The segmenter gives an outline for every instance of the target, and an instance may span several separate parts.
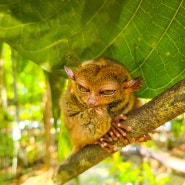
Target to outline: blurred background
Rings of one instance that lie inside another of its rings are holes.
[[[32,176],[36,176],[53,167],[67,157],[72,150],[67,133],[63,125],[58,103],[60,96],[65,85],[64,79],[61,79],[61,87],[53,94],[52,77],[33,62],[27,61],[14,50],[10,48],[7,44],[1,44],[0,51],[0,185],[16,185],[20,184]],[[129,185],[142,184],[174,184],[181,185],[185,184],[185,115],[180,116],[161,127],[152,135],[152,140],[147,142],[136,145],[130,145],[100,163],[87,171],[74,180],[71,181],[67,184],[82,185],[86,184],[91,185],[116,185],[125,184]],[[150,100],[141,100],[145,103]]]

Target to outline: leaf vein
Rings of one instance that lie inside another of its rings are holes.
[[[122,34],[126,29],[135,17],[137,13],[140,8],[143,1],[144,0],[141,0],[138,6],[137,7],[137,8],[128,22],[121,30],[113,40],[102,50],[98,56],[102,55],[102,52],[103,54],[106,50],[108,48],[117,40],[119,39],[117,38],[120,38]]]
[[[170,28],[172,24],[172,23],[175,19],[179,11],[182,6],[182,4],[184,0],[181,0],[181,1],[173,16],[170,21],[168,25],[159,39],[155,45],[151,50],[143,61],[138,67],[139,68],[136,68],[133,72],[133,73],[139,69],[141,69],[141,68],[144,64],[154,51],[162,40],[167,33],[167,32]]]

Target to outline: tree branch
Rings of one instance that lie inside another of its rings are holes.
[[[152,131],[161,125],[168,121],[185,112],[185,79],[184,79],[178,83],[171,88],[166,91],[155,98],[153,100],[134,111],[129,114],[126,122],[132,129],[129,135],[135,138],[138,138]],[[55,171],[53,178],[56,185],[61,185],[73,178],[79,175],[86,170],[95,165],[112,154],[107,153],[97,145],[89,145],[82,149],[69,159],[63,162]]]

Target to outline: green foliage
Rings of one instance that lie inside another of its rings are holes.
[[[15,74],[17,89],[18,100],[20,111],[20,118],[24,120],[28,119],[37,120],[41,120],[40,116],[42,113],[42,108],[41,104],[45,90],[45,77],[42,70],[35,64],[34,63],[27,60],[11,49],[8,45],[4,44],[3,46],[3,50],[2,57],[5,62],[4,65],[4,69],[5,73],[4,78],[4,83],[7,95],[9,108],[14,109],[11,105],[13,106],[15,105],[13,85],[12,86],[13,81],[12,70],[13,70],[12,65],[12,60],[16,61],[15,62]]]
[[[22,137],[19,141],[23,141],[24,133],[28,134],[30,128],[27,128],[26,125],[28,121],[33,124],[33,120],[37,120],[37,123],[42,120],[42,105],[43,95],[45,91],[45,77],[43,74],[43,70],[39,68],[36,64],[27,60],[21,56],[15,51],[8,46],[7,44],[3,44],[1,56],[2,64],[2,77],[1,86],[4,91],[0,91],[0,120],[1,124],[0,129],[0,160],[5,160],[7,167],[12,164],[12,158],[16,156],[15,148],[18,147],[14,137],[15,135],[17,140],[21,131]],[[19,124],[17,124],[16,111],[18,108],[18,114]],[[13,85],[13,81],[17,82],[16,83],[16,90]],[[17,93],[17,98],[15,98],[15,90]],[[19,135],[15,130],[19,130]],[[33,129],[34,125],[31,126]]]
[[[109,163],[111,162],[110,171],[110,175],[123,184],[125,184],[129,183],[134,185],[137,184],[143,184],[152,185],[157,184],[164,185],[170,179],[167,177],[163,177],[157,178],[155,174],[152,172],[150,167],[148,163],[147,162],[143,162],[138,166],[137,166],[130,162],[123,162],[123,160],[119,152],[118,152],[114,154],[111,160]]]
[[[88,59],[104,56],[116,59],[122,62],[131,71],[133,76],[142,75],[144,80],[143,88],[138,92],[138,96],[152,98],[185,77],[185,57],[184,53],[185,47],[185,37],[184,33],[185,21],[185,17],[184,10],[185,2],[181,0],[173,1],[159,0],[147,1],[138,0],[132,1],[112,0],[108,1],[104,0],[101,1],[97,0],[91,1],[85,0],[71,0],[67,1],[55,0],[51,1],[47,0],[40,0],[34,2],[30,0],[25,1],[21,0],[19,1],[7,0],[9,1],[0,0],[0,40],[7,43],[28,59],[32,60],[46,70],[59,75],[64,75],[63,66],[66,65],[73,66],[77,65],[66,56],[71,55],[81,62]],[[136,46],[137,62],[134,62],[134,46]]]
[[[3,185],[10,185],[10,183],[4,181],[4,175],[1,175],[0,173],[0,184]]]
[[[172,127],[172,131],[175,137],[178,137],[182,130],[183,125],[182,124],[182,119],[175,119],[171,121]]]
[[[4,134],[2,130],[0,133],[0,158],[7,157],[7,158],[10,157],[10,158],[13,157],[13,140],[11,136],[5,133]]]
[[[60,162],[68,157],[69,155],[72,151],[72,146],[69,139],[69,136],[65,127],[64,126],[63,122],[60,127],[60,131],[58,145],[58,159]]]
[[[54,125],[56,129],[57,127],[57,122],[60,117],[61,108],[60,107],[60,98],[62,94],[65,84],[66,80],[65,79],[58,76],[54,75],[50,73],[45,73],[50,84],[51,95],[52,101],[52,109],[54,121]]]

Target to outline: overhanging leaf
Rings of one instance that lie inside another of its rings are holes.
[[[92,1],[84,0],[68,0],[64,1],[58,0],[49,1],[49,0],[28,1],[18,0],[0,0],[0,40],[6,42],[24,56],[38,64],[46,70],[59,75],[64,76],[63,65],[75,66],[76,64],[65,57],[69,54],[81,62],[85,60],[102,56],[113,58],[123,63],[135,77],[142,74],[144,81],[143,88],[138,92],[138,96],[152,98],[185,77],[185,57],[184,53],[185,49],[185,4],[184,0],[171,0],[167,1],[163,0],[160,1],[156,0],[151,1],[137,0],[133,1],[125,0],[96,0]],[[136,51],[137,63],[134,58],[134,46],[137,46]]]

